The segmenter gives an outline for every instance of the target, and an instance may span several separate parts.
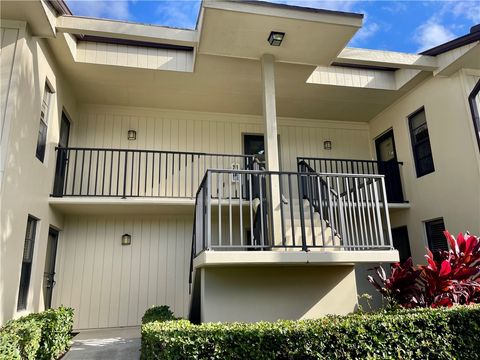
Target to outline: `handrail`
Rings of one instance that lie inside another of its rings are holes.
[[[355,162],[359,162],[378,163],[386,162],[388,161],[376,160],[355,159],[343,158],[331,158],[315,157],[311,157],[299,156],[301,157],[297,157],[297,163],[298,161],[307,160],[315,160],[330,161],[334,161]],[[403,162],[399,161],[396,162],[396,163],[403,166],[404,164]]]

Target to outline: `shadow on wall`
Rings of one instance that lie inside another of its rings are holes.
[[[39,118],[30,116],[40,112],[39,90],[44,87],[40,85],[39,57],[38,42],[29,39],[27,34],[26,40],[19,49],[21,56],[16,58],[13,71],[17,72],[17,76],[12,76],[11,88],[17,88],[17,94],[9,94],[15,96],[13,110],[7,109],[10,116],[10,132],[8,136],[9,143],[1,194],[2,210],[0,216],[0,264],[2,264],[0,271],[0,325],[10,319],[15,315],[27,217],[29,209],[34,209],[37,205],[29,194],[25,194],[25,189],[29,189],[39,195],[46,185],[42,174],[32,174],[32,163],[36,161],[35,154],[35,146],[38,134]],[[27,310],[39,310],[38,306],[41,295],[41,280],[43,276],[43,263],[46,245],[39,241],[38,234],[41,229],[37,229],[37,237],[34,249],[34,255],[30,291],[27,304]]]
[[[373,268],[379,265],[379,263],[367,263],[365,264],[359,264],[355,265],[355,272],[357,288],[357,292],[360,298],[358,302],[360,308],[364,311],[378,310],[384,306],[383,298],[379,292],[368,282],[367,277],[368,275],[373,274]],[[370,295],[372,300],[368,300],[361,296],[365,294]],[[389,269],[388,265],[385,269]]]
[[[203,310],[203,322],[222,321],[238,321],[253,322],[261,320],[270,321],[281,319],[299,319],[316,318],[328,314],[345,314],[355,311],[357,306],[353,266],[283,266],[275,267],[252,267],[205,268],[203,296],[201,305]]]

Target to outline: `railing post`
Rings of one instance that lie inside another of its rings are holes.
[[[64,181],[65,183],[65,175],[67,163],[66,159],[66,155],[67,149],[59,147],[56,148],[57,153],[56,166],[55,176],[53,189],[53,193],[52,193],[54,197],[63,197],[63,194],[65,186]]]
[[[207,195],[206,193],[207,201],[207,250],[211,250],[211,197],[211,172],[207,170],[207,176],[206,183]]]
[[[383,197],[383,203],[385,215],[386,227],[388,244],[389,248],[393,248],[393,245],[391,231],[391,227],[389,215],[388,202],[386,191],[385,183],[385,179],[383,176],[381,179],[381,185]]]
[[[303,185],[302,181],[303,181],[301,174],[299,172],[298,177],[298,183],[299,201],[300,221],[301,225],[302,245],[302,249],[303,251],[307,251],[306,237],[305,225],[304,208],[303,189]]]
[[[125,152],[124,170],[123,188],[123,194],[122,199],[126,199],[126,189],[127,169],[128,155],[128,151]]]

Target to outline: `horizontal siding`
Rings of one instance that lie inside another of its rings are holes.
[[[191,236],[193,224],[191,217],[119,216],[92,217],[91,216],[67,216],[61,235],[57,260],[56,286],[54,290],[54,306],[63,305],[75,308],[75,329],[81,329],[138,325],[146,309],[153,305],[169,305],[177,316],[188,316],[188,284]],[[121,246],[121,236],[125,233],[132,234],[132,244],[128,246]]]
[[[150,48],[139,46],[100,43],[96,42],[88,42],[82,41],[78,43],[76,53],[76,61],[80,62],[107,65],[111,65],[140,68],[188,72],[193,72],[193,51],[169,49]]]

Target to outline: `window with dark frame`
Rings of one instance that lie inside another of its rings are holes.
[[[443,233],[445,230],[445,226],[443,218],[432,220],[425,222],[426,231],[427,235],[428,246],[431,251],[435,253],[435,252],[443,250],[448,251],[449,249],[447,241]]]
[[[475,133],[477,140],[479,150],[480,152],[480,111],[479,107],[480,101],[480,80],[478,80],[472,91],[469,96],[468,101],[469,99],[470,108],[472,116]]]
[[[24,246],[22,261],[20,281],[19,288],[18,300],[17,305],[17,311],[24,310],[27,306],[28,294],[30,282],[34,249],[36,230],[38,220],[31,216],[29,216],[27,222],[26,232]]]
[[[49,108],[51,99],[53,93],[46,82],[42,102],[40,116],[40,121],[38,137],[37,142],[36,152],[36,156],[39,160],[43,162],[45,157],[45,153],[47,137]]]
[[[434,166],[427,123],[426,120],[425,109],[423,107],[408,117],[411,139],[417,177],[420,177],[428,174],[434,172]]]

